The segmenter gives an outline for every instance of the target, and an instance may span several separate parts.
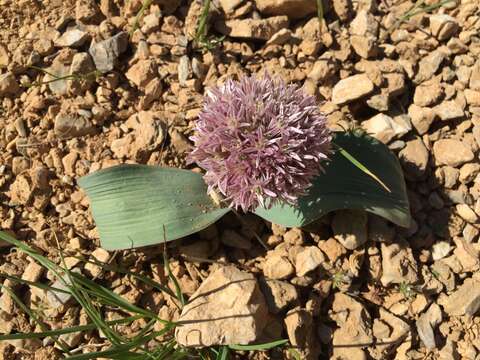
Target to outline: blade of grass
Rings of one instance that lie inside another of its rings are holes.
[[[169,262],[168,257],[166,242],[166,229],[164,225],[163,227],[164,243],[164,248],[163,257],[165,270],[169,279],[173,282],[175,288],[176,296],[182,307],[183,307],[187,304],[180,286],[176,278],[172,273]]]
[[[40,332],[26,333],[18,333],[14,334],[0,335],[0,341],[10,340],[29,339],[36,338],[40,339],[48,337],[57,336],[77,332],[94,330],[98,328],[94,323],[89,323],[91,324],[75,326],[63,329],[44,331]],[[143,317],[138,315],[122,319],[111,321],[107,321],[107,325],[116,325],[127,324],[136,320],[137,320]]]
[[[0,273],[0,278],[4,278],[16,282],[20,284],[27,285],[39,288],[43,290],[59,292],[63,293],[67,293],[69,294],[70,292],[66,290],[54,287],[44,284],[36,282],[25,280],[19,277]]]
[[[262,344],[250,345],[229,345],[228,347],[233,350],[244,351],[261,351],[271,349],[280,346],[282,346],[288,343],[288,339],[280,339],[282,340],[278,340],[267,343]]]
[[[300,353],[297,350],[293,349],[288,349],[289,354],[296,360],[302,360]]]
[[[19,307],[34,321],[39,325],[42,331],[48,331],[47,326],[43,323],[38,315],[33,310],[28,308],[20,299],[15,293],[12,289],[7,286],[0,285],[0,289],[5,290]],[[52,336],[52,338],[60,347],[64,352],[69,353],[68,349],[56,336]]]
[[[229,347],[227,346],[222,346],[220,351],[218,355],[217,356],[217,360],[227,360],[229,356]]]
[[[197,31],[195,35],[195,40],[198,44],[199,43],[203,42],[206,36],[206,26],[210,9],[210,6],[211,0],[205,0],[204,5],[201,12],[197,28]]]
[[[335,146],[341,154],[355,166],[359,169],[366,174],[371,177],[381,185],[386,191],[391,192],[391,191],[380,179],[361,163],[357,160],[348,152],[343,148],[336,144],[334,144]]]
[[[140,280],[146,284],[155,288],[160,291],[164,292],[170,296],[175,298],[176,294],[169,288],[141,274],[124,269],[107,263],[101,262],[94,258],[92,259],[84,259],[80,257],[75,257],[83,262],[88,263],[94,264],[101,267],[106,270],[131,276],[136,279]]]
[[[116,359],[120,356],[127,354],[131,350],[136,348],[148,342],[156,337],[161,336],[173,329],[173,327],[166,326],[165,328],[160,331],[152,333],[136,341],[132,341],[126,344],[119,345],[115,345],[110,348],[106,350],[84,354],[80,354],[69,357],[66,359],[73,360],[85,360],[96,359],[101,357],[105,357],[113,359]]]
[[[153,0],[144,0],[140,9],[135,18],[134,23],[129,35],[132,36],[134,32],[138,29],[140,20],[147,8],[151,5],[152,1]]]
[[[66,265],[63,253],[61,250],[59,242],[55,232],[53,232],[59,253],[64,272],[68,278],[69,286],[72,293],[76,300],[82,307],[93,322],[101,329],[103,333],[112,343],[117,345],[126,341],[123,338],[109,326],[105,322],[99,310],[98,310],[87,292],[83,291],[81,287],[77,284],[76,280],[84,278],[85,277],[77,275],[76,278]]]

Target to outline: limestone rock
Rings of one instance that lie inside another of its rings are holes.
[[[403,167],[407,174],[413,177],[418,178],[422,177],[426,170],[428,162],[429,156],[428,151],[420,138],[415,139],[407,142],[405,148],[400,151],[399,156]]]
[[[264,274],[267,278],[274,279],[285,279],[293,275],[294,271],[294,267],[286,257],[273,253],[269,253],[266,257],[265,261],[263,265],[263,270]]]
[[[271,16],[285,15],[292,19],[297,19],[305,17],[305,16],[316,12],[316,3],[312,1],[308,0],[255,0],[255,3],[258,10],[263,14]]]
[[[437,163],[454,167],[457,167],[461,165],[474,159],[474,155],[469,146],[463,142],[453,139],[440,139],[434,143],[433,149],[433,153],[435,157]]]
[[[462,107],[458,102],[454,101],[445,101],[434,107],[434,110],[436,114],[441,120],[446,121],[455,119],[460,118],[464,116],[464,111]]]
[[[424,83],[420,85],[415,88],[414,99],[414,104],[423,107],[433,105],[440,99],[443,94],[443,89],[439,82],[433,82],[428,84]]]
[[[368,218],[366,213],[361,210],[340,210],[335,213],[332,222],[332,228],[335,239],[341,243],[346,249],[353,250],[364,244],[367,240],[367,222]]]
[[[376,115],[368,120],[362,122],[362,126],[367,132],[378,140],[386,144],[390,142],[395,136],[394,123],[393,119],[389,116],[381,113]]]
[[[373,334],[377,340],[376,351],[381,355],[386,356],[399,346],[403,339],[409,334],[410,328],[408,324],[400,318],[394,315],[382,307],[380,307],[379,312],[380,318],[374,320],[373,327]],[[382,330],[382,325],[385,325]],[[377,357],[382,359],[382,356]]]
[[[150,60],[140,60],[129,68],[125,75],[127,78],[129,80],[136,85],[139,89],[144,89],[147,85],[157,74],[157,69],[154,61]]]
[[[97,43],[93,41],[90,47],[89,52],[93,59],[96,67],[98,70],[104,73],[113,70],[119,55],[126,51],[128,44],[128,34],[125,32],[121,32],[105,40],[101,41]]]
[[[335,85],[332,91],[332,102],[338,105],[343,105],[353,101],[361,98],[371,93],[374,89],[374,85],[366,74],[357,74],[341,80]]]
[[[420,136],[428,132],[430,126],[436,118],[437,114],[433,109],[427,107],[423,108],[414,104],[411,104],[408,110],[408,113],[411,119],[412,123],[414,127],[417,131]]]
[[[215,28],[221,33],[232,37],[262,40],[268,40],[278,31],[283,28],[287,28],[289,22],[287,16],[276,16],[263,19],[237,19],[222,21],[217,21],[215,24]]]
[[[382,271],[381,282],[383,286],[387,286],[391,284],[398,284],[402,283],[413,284],[418,281],[418,274],[417,263],[410,248],[408,243],[404,241],[396,241],[395,243],[389,244],[383,243],[381,244],[382,264]]]
[[[81,116],[75,114],[71,114],[59,113],[56,117],[54,123],[54,130],[56,135],[61,138],[66,139],[88,135],[95,133],[96,129],[92,122],[88,119]]]
[[[163,142],[166,135],[163,123],[156,112],[148,111],[142,111],[132,115],[125,124],[128,128],[134,130],[121,138],[114,140],[111,145],[111,149],[118,158],[131,157],[137,160],[147,159],[151,152],[158,148]]]
[[[309,272],[317,268],[321,264],[325,261],[325,257],[319,248],[315,246],[308,246],[299,251],[296,256],[295,261],[296,274],[301,277],[305,275]]]
[[[285,325],[290,342],[291,345],[299,349],[304,360],[314,360],[318,359],[320,351],[314,330],[312,315],[307,311],[303,309],[295,309],[288,312],[285,318]]]
[[[294,285],[284,281],[268,279],[263,279],[260,283],[261,289],[264,295],[270,312],[276,314],[282,311],[291,305],[297,303],[299,295]]]
[[[371,318],[367,310],[360,302],[345,294],[336,292],[332,306],[331,317],[337,324],[338,328],[334,331],[332,344],[334,348],[333,359],[366,359],[366,353],[360,348],[372,343],[373,339],[371,327]]]
[[[60,47],[80,47],[85,44],[85,43],[89,38],[88,32],[84,31],[79,28],[73,28],[69,29],[64,33],[60,37],[54,41],[55,46]]]
[[[11,95],[15,95],[20,89],[19,85],[16,79],[14,74],[10,72],[6,72],[8,73],[2,74],[0,76],[0,97]]]
[[[439,50],[435,50],[423,58],[422,59],[419,64],[419,69],[417,74],[415,78],[415,83],[421,83],[425,81],[430,79],[435,74],[446,57],[444,53]]]
[[[470,317],[476,314],[480,306],[480,282],[473,278],[466,278],[461,286],[447,298],[445,304],[443,304],[444,311],[451,316],[461,316],[466,315]]]
[[[430,25],[430,30],[433,36],[437,37],[440,41],[447,40],[458,30],[459,26],[455,18],[446,14],[434,14],[429,17]]]
[[[183,324],[175,329],[175,339],[181,346],[207,346],[237,344],[249,344],[255,342],[261,335],[267,321],[268,312],[264,297],[255,278],[252,274],[242,271],[232,266],[226,266],[212,272],[191,297],[191,301],[183,308],[178,322]]]
[[[442,319],[442,313],[440,307],[434,302],[425,313],[420,316],[416,323],[417,331],[420,338],[427,349],[432,349],[436,348],[435,336],[434,335],[434,330],[437,325],[441,323]]]

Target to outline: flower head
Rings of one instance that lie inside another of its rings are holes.
[[[296,205],[299,196],[305,195],[314,177],[322,171],[321,161],[327,159],[330,152],[331,135],[326,125],[326,117],[319,111],[314,97],[306,94],[297,85],[288,85],[265,74],[264,78],[245,77],[238,81],[227,80],[222,86],[209,91],[204,101],[203,108],[196,123],[195,134],[191,139],[195,146],[189,157],[189,162],[195,162],[206,171],[204,178],[210,190],[221,194],[231,207],[244,210],[254,210],[259,204],[268,208],[276,202],[284,202]]]

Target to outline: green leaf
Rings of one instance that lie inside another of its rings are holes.
[[[280,346],[282,346],[288,343],[288,339],[280,339],[282,340],[278,340],[267,343],[260,344],[246,345],[229,345],[228,347],[233,350],[244,351],[262,351],[271,349]]]
[[[92,212],[99,231],[102,247],[108,250],[126,249],[157,244],[164,242],[163,232],[163,225],[166,230],[166,242],[186,236],[204,229],[227,213],[231,209],[218,207],[208,195],[206,186],[201,175],[190,171],[172,168],[164,168],[152,166],[128,164],[105,169],[79,179],[79,185],[85,190],[91,201]]]
[[[400,226],[409,227],[411,218],[403,173],[397,158],[384,144],[365,134],[355,131],[335,133],[334,143],[339,147],[353,156],[356,161],[368,169],[381,183],[361,169],[341,152],[336,152],[325,167],[325,172],[317,177],[313,182],[308,194],[300,199],[298,206],[294,207],[289,205],[275,205],[270,209],[258,208],[255,213],[265,219],[274,223],[289,227],[299,227],[304,226],[318,219],[331,211],[342,209],[362,209],[383,217]],[[385,189],[381,184],[386,185]]]

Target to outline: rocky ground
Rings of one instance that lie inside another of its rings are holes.
[[[454,0],[439,7],[436,0],[424,0],[427,11],[418,11],[410,0],[325,0],[325,22],[319,24],[314,0],[214,0],[208,18],[210,42],[193,42],[202,3],[179,0],[152,0],[136,26],[137,15],[143,3],[139,0],[0,0],[0,226],[58,262],[57,235],[68,266],[107,285],[133,303],[154,309],[166,320],[224,317],[219,320],[178,328],[176,338],[182,345],[257,342],[286,338],[308,359],[480,359],[480,280],[479,269],[480,165],[478,160],[480,133],[480,5],[477,0]],[[410,229],[397,228],[377,217],[356,211],[344,211],[329,215],[310,232],[271,225],[252,215],[227,216],[205,231],[174,243],[170,248],[171,264],[185,294],[195,299],[181,315],[167,296],[138,285],[133,279],[82,262],[78,257],[98,260],[139,271],[161,281],[162,248],[111,253],[101,249],[87,199],[75,184],[77,178],[95,170],[126,162],[185,167],[185,154],[191,149],[190,135],[206,89],[227,79],[266,71],[303,86],[306,92],[317,96],[332,128],[357,124],[388,145],[400,158],[406,177],[414,222]],[[46,295],[24,285],[13,287],[29,306],[43,306],[47,324],[53,329],[87,322],[84,311],[66,300]],[[0,272],[46,283],[56,279],[32,260],[2,244]],[[51,343],[31,341],[0,343],[1,359],[53,359],[61,357]],[[0,333],[39,331],[6,292],[1,293]],[[85,332],[66,339],[70,348],[92,351],[105,341],[98,332]],[[291,355],[280,348],[268,352],[237,356],[254,359],[283,359]],[[257,233],[270,248],[266,251],[255,238]],[[201,336],[189,336],[191,329],[201,330]],[[213,297],[208,291],[219,288],[223,289]],[[232,321],[230,315],[245,314]]]

